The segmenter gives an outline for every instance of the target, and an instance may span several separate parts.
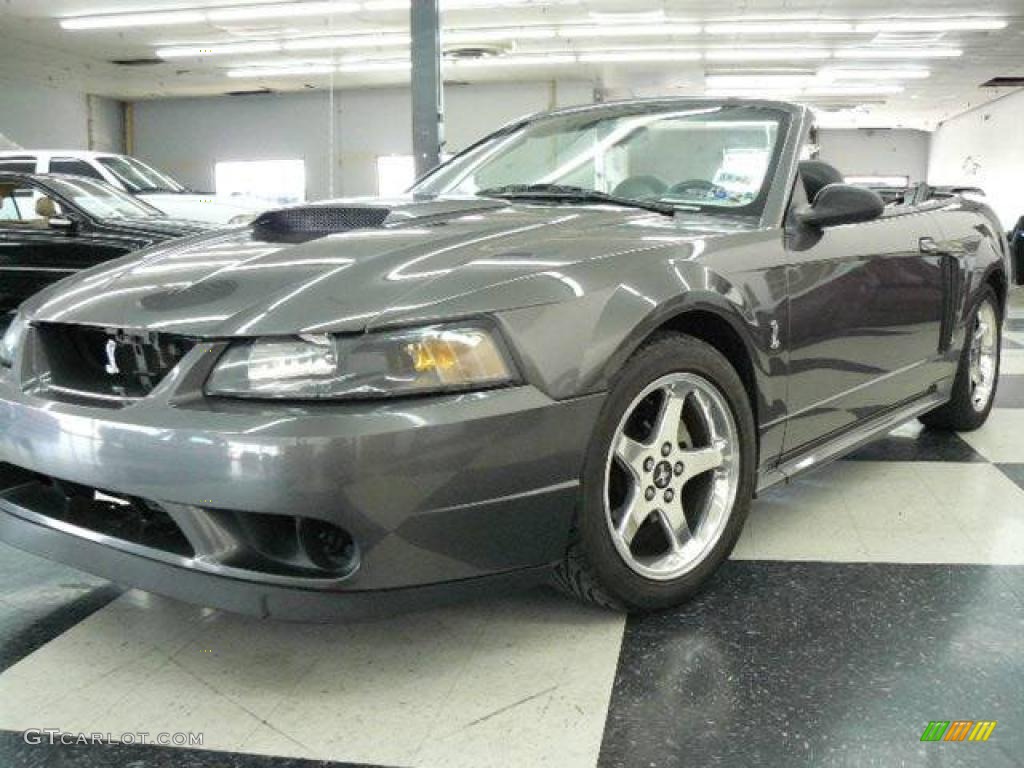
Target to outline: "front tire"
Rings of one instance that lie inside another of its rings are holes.
[[[578,515],[571,545],[558,572],[562,585],[577,597],[600,605],[633,611],[656,610],[676,605],[693,595],[733,550],[750,507],[756,476],[755,425],[747,392],[737,372],[717,350],[702,341],[676,334],[662,334],[652,339],[630,359],[613,383],[591,439],[584,465]]]
[[[993,289],[989,285],[982,292],[967,322],[967,335],[954,383],[952,398],[948,403],[920,418],[921,422],[930,428],[959,431],[972,431],[981,427],[987,420],[993,406],[998,380],[1001,349],[1001,315],[998,299]]]

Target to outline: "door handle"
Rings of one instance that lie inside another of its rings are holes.
[[[938,244],[932,237],[922,237],[919,241],[919,249],[922,254],[936,254],[941,252],[940,246]]]

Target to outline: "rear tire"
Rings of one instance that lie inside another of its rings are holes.
[[[613,381],[585,457],[577,519],[568,551],[557,572],[562,587],[579,599],[613,609],[647,612],[674,606],[696,593],[734,548],[750,507],[756,476],[756,431],[748,394],[737,372],[717,350],[700,340],[677,334],[659,334],[637,351]]]
[[[998,383],[1001,349],[1002,319],[999,302],[994,290],[989,286],[983,290],[968,319],[966,337],[954,383],[952,397],[949,402],[921,417],[920,421],[929,428],[966,432],[978,429],[986,422],[993,406]]]

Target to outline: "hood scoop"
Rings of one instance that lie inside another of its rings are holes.
[[[333,234],[362,229],[373,229],[381,227],[391,212],[390,208],[362,206],[345,207],[321,205],[289,208],[267,212],[259,216],[252,225],[258,239],[267,242],[303,243]]]

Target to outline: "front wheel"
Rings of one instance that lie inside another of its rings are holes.
[[[678,335],[661,335],[639,350],[616,378],[593,435],[585,462],[576,532],[559,574],[564,587],[585,600],[632,611],[654,610],[678,604],[693,594],[729,554],[737,540],[751,503],[755,474],[755,426],[747,393],[736,371],[720,353],[700,340]]]
[[[994,403],[1000,364],[1001,342],[1001,315],[997,297],[992,287],[985,287],[967,322],[967,336],[954,383],[952,398],[948,403],[921,417],[922,423],[931,428],[961,431],[971,431],[979,428],[986,422]]]

